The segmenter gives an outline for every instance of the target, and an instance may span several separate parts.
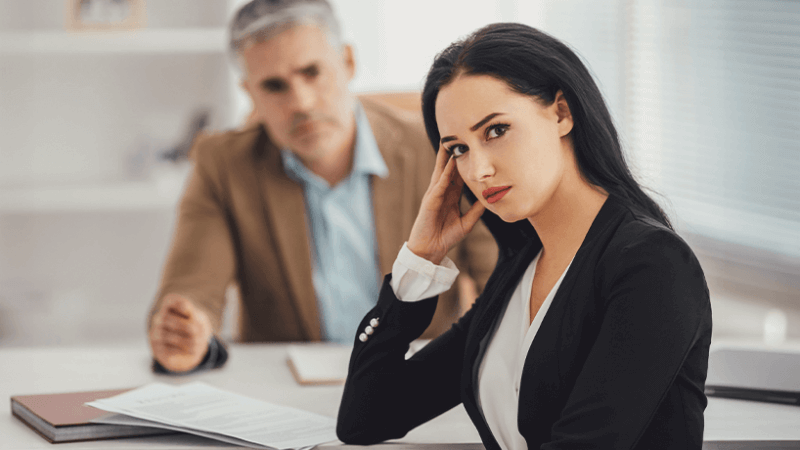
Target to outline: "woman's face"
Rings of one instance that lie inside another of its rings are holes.
[[[462,75],[441,89],[436,100],[435,112],[443,148],[455,158],[459,174],[481,203],[507,223],[534,217],[549,201],[559,188],[566,170],[575,170],[570,137],[566,137],[572,128],[572,121],[566,101],[560,91],[552,105],[544,106],[534,98],[514,92],[505,82],[487,75]]]

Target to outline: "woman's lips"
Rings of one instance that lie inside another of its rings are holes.
[[[504,197],[506,193],[508,193],[511,187],[512,186],[502,186],[498,187],[495,187],[484,190],[482,194],[489,204],[494,203],[498,201]]]

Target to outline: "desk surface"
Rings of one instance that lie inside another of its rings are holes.
[[[7,406],[0,413],[0,449],[53,449],[51,445],[10,414],[9,396],[18,395],[119,388],[137,386],[156,381],[179,384],[192,380],[201,380],[217,387],[267,401],[296,407],[332,417],[336,417],[342,386],[300,386],[294,380],[286,364],[286,346],[275,344],[240,344],[231,346],[231,358],[223,369],[188,376],[178,377],[153,374],[150,370],[150,355],[144,342],[138,345],[67,348],[0,348],[0,398],[4,398]],[[784,441],[780,446],[768,445],[759,448],[800,448],[800,444],[785,441],[800,441],[800,407],[711,398],[706,412],[705,440],[710,441],[724,441],[728,444],[709,444],[707,448],[750,448],[734,441]],[[391,447],[398,450],[400,443],[422,444],[461,443],[480,443],[479,435],[460,406],[410,432],[406,437]],[[186,435],[58,444],[58,450],[109,448],[129,449],[136,448],[158,449],[207,448],[230,448],[217,442]]]

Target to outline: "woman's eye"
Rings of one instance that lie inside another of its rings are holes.
[[[498,124],[492,126],[488,128],[486,133],[487,139],[491,139],[499,137],[506,133],[508,129],[508,125],[504,124]]]
[[[466,146],[462,145],[453,145],[447,149],[450,154],[455,158],[457,158],[461,156],[467,152],[468,150]]]

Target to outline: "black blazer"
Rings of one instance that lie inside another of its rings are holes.
[[[596,217],[572,263],[529,349],[522,373],[517,427],[531,449],[702,449],[704,390],[711,333],[711,312],[708,291],[702,269],[688,245],[671,230],[609,197]],[[421,334],[430,321],[436,306],[436,298],[409,303],[397,300],[386,276],[377,305],[360,324],[359,335],[374,317],[380,324],[365,343],[356,339],[338,418],[337,434],[344,443],[367,444],[403,437],[408,431],[463,402],[487,449],[499,448],[477,405],[478,370],[488,343],[521,276],[542,246],[536,235],[515,253],[502,256],[482,295],[459,322],[408,360],[404,358],[410,342]]]

